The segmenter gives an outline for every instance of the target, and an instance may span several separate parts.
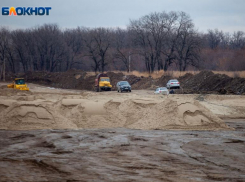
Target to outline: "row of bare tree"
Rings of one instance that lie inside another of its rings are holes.
[[[49,24],[29,29],[11,31],[5,28],[0,28],[0,78],[4,78],[5,70],[8,72],[47,71],[51,72],[58,71],[66,71],[72,69],[80,69],[88,71],[101,72],[108,70],[129,70],[147,71],[151,73],[157,70],[177,69],[183,71],[192,68],[205,68],[205,62],[210,60],[207,55],[203,56],[203,50],[215,50],[219,49],[232,51],[241,50],[245,47],[245,36],[244,32],[239,31],[231,35],[218,30],[209,30],[207,34],[200,33],[196,30],[190,16],[183,12],[162,12],[160,13],[152,13],[142,17],[137,20],[131,20],[127,29],[97,28],[90,28],[80,27],[73,29],[62,30],[55,24]]]

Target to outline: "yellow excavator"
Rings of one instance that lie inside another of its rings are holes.
[[[7,85],[8,88],[19,89],[20,90],[29,91],[29,87],[28,89],[26,82],[25,84],[25,79],[23,78],[15,78],[15,79],[12,84]]]

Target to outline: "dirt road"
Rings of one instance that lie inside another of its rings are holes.
[[[151,130],[111,129],[89,130],[46,130],[24,131],[0,131],[0,177],[1,181],[106,181],[192,181],[245,181],[245,120],[231,121],[226,122],[237,130],[233,131],[169,131]]]

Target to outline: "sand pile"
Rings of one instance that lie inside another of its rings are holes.
[[[167,99],[163,101],[156,100],[142,99],[136,99],[134,100],[127,100],[121,103],[117,101],[110,101],[106,106],[107,110],[112,114],[112,118],[117,117],[118,119],[118,125],[123,124],[123,127],[135,129],[202,129],[210,129],[227,128],[223,121],[214,115],[208,110],[201,105],[196,101],[192,100],[186,101],[175,101],[171,99]]]
[[[201,130],[212,129],[210,130],[219,129],[226,129],[228,128],[223,121],[213,114],[207,109],[194,100],[176,101],[169,99],[162,100],[150,99],[136,99],[116,100],[114,99],[109,101],[103,100],[98,101],[83,99],[62,99],[56,106],[56,108],[64,118],[73,123],[79,128],[105,128],[122,127],[134,129],[194,129]]]
[[[52,105],[46,104],[39,101],[23,101],[5,100],[1,100],[0,98],[0,129],[20,130],[43,129],[76,129],[77,127],[74,123],[67,121],[68,120],[58,113]]]
[[[138,98],[132,95],[132,98],[122,97],[105,96],[104,94],[93,95],[68,96],[49,98],[41,97],[37,94],[25,95],[23,91],[21,94],[5,98],[1,95],[0,100],[0,129],[26,130],[35,129],[66,129],[89,128],[107,128],[122,127],[134,129],[186,129],[205,130],[228,129],[224,122],[203,106],[198,101],[188,98],[182,99],[166,98],[150,98],[146,99],[143,97]]]

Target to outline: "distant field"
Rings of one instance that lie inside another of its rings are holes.
[[[177,78],[186,74],[187,73],[189,73],[194,74],[194,75],[199,73],[201,71],[169,71],[165,72],[161,70],[162,71],[157,71],[151,74],[154,79],[159,78],[164,75],[172,76],[173,78]],[[212,71],[213,73],[218,74],[224,74],[230,77],[238,77],[245,78],[245,71]],[[134,71],[127,73],[129,72],[123,71],[111,71],[117,73],[121,72],[125,75],[134,75],[138,77],[141,76],[147,77],[151,75],[148,72],[144,72]],[[93,72],[87,72],[89,76],[90,75],[95,75],[95,73]]]

